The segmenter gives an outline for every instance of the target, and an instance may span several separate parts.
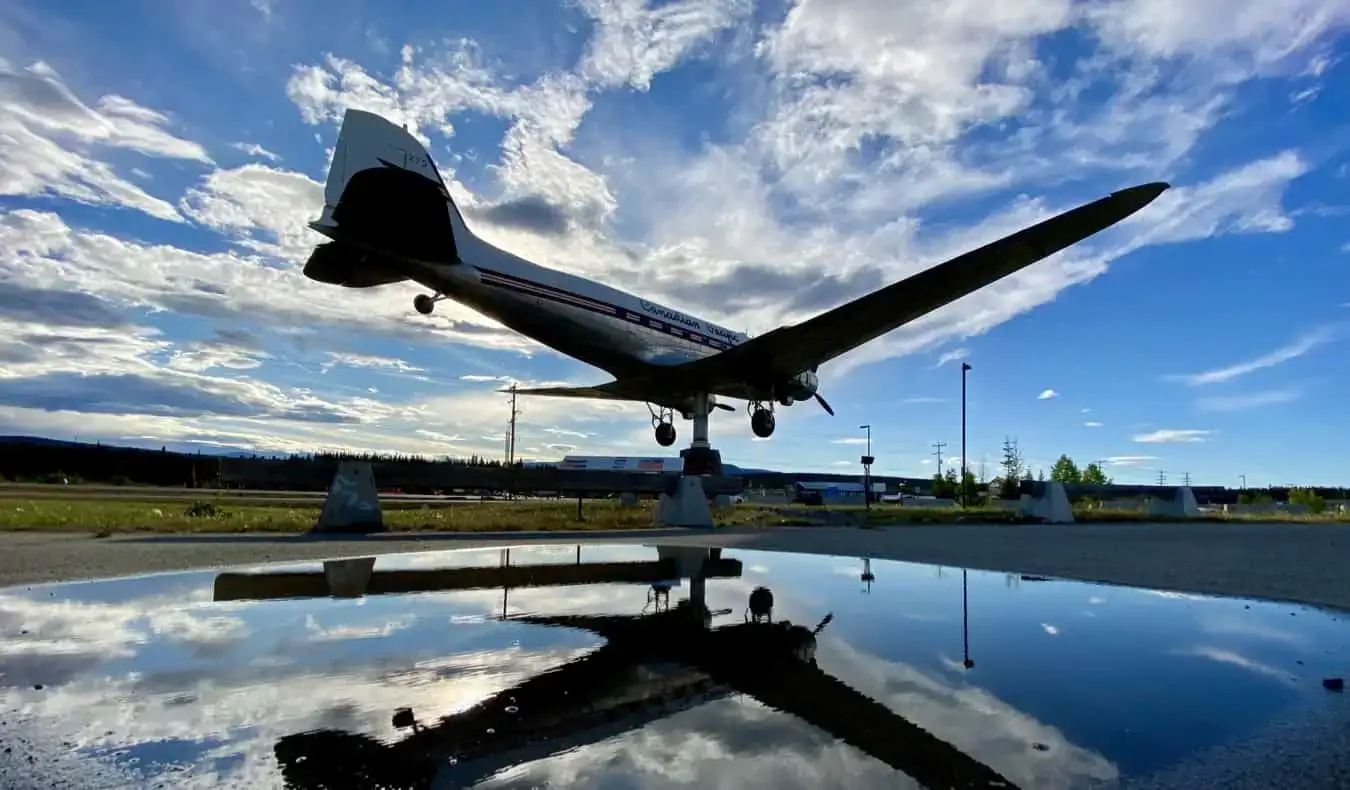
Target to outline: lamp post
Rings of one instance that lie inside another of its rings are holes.
[[[865,510],[870,511],[871,494],[870,477],[870,467],[875,460],[871,453],[870,436],[870,424],[858,426],[860,430],[866,430],[866,454],[862,456],[861,460],[864,470],[863,494],[865,505]]]
[[[966,386],[967,372],[973,368],[967,363],[963,362],[961,368],[961,448],[962,460],[961,483],[961,507],[968,507],[969,493],[967,482],[966,417]]]

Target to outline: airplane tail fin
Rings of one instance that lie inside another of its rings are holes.
[[[428,151],[408,131],[375,114],[350,108],[345,113],[325,186],[325,203],[321,217],[310,226],[332,238],[427,263],[453,263],[459,260],[458,245],[470,235]]]

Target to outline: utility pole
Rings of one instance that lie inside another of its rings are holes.
[[[1241,480],[1241,489],[1244,490],[1246,489],[1246,474],[1240,474],[1239,476]]]
[[[1165,470],[1160,469],[1158,473],[1157,481],[1157,485],[1161,486],[1165,484],[1166,479],[1166,475]]]
[[[948,444],[944,442],[939,441],[933,443],[937,460],[937,473],[940,478],[942,474],[942,449]]]
[[[511,398],[510,403],[511,407],[507,445],[506,461],[508,466],[513,465],[515,460],[516,432],[517,418],[520,413],[517,407],[517,386],[513,383],[511,387]]]
[[[972,369],[971,365],[963,362],[961,368],[961,476],[961,506],[966,508],[969,498],[969,491],[966,482],[968,464],[967,457],[966,432],[966,395],[967,391],[966,380],[966,373]]]
[[[1190,476],[1188,471],[1183,474],[1183,485],[1189,488],[1190,484]]]

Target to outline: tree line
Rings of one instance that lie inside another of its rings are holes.
[[[361,460],[402,468],[433,465],[451,466],[502,467],[504,462],[479,456],[433,458],[409,454],[321,452],[280,456],[261,454],[228,456],[170,451],[165,446],[157,450],[85,443],[56,442],[13,439],[0,443],[0,480],[17,482],[134,484],[179,487],[215,487],[219,482],[222,466],[242,458],[265,459],[282,467],[307,466],[333,467],[342,460]]]

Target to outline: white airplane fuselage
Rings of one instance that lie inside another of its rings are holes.
[[[459,241],[460,264],[424,264],[411,266],[411,279],[497,321],[511,329],[618,377],[645,365],[673,365],[714,354],[747,340],[747,335],[589,279],[541,266],[471,236]]]

